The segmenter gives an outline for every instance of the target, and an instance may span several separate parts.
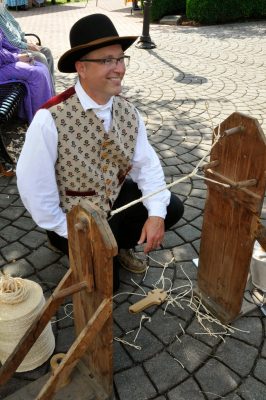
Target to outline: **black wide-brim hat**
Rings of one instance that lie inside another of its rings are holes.
[[[136,36],[119,36],[117,31],[111,20],[105,14],[93,14],[82,18],[74,24],[70,31],[70,41],[71,49],[64,53],[60,58],[58,62],[58,67],[59,71],[69,73],[76,72],[75,66],[75,62],[90,51],[98,49],[109,45],[120,44],[123,50],[124,51],[133,44],[138,37]]]

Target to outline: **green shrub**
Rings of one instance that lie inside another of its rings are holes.
[[[194,0],[187,0],[186,5],[186,15],[188,19],[191,19],[201,23],[213,24],[234,21],[245,18],[255,18],[266,17],[266,0]]]
[[[185,14],[186,10],[186,0],[152,0],[152,3],[150,13],[151,21],[157,21],[163,17],[164,16],[168,15],[181,14]]]

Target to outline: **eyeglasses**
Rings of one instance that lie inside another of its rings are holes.
[[[112,58],[94,59],[82,59],[78,61],[85,62],[93,62],[98,63],[105,66],[109,67],[113,67],[118,65],[119,64],[123,65],[128,68],[130,60],[130,56],[123,55],[123,56],[116,58]]]

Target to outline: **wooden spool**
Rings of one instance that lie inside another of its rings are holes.
[[[215,129],[215,136],[220,131],[221,137],[210,153],[210,163],[204,168],[206,177],[230,185],[227,187],[205,180],[208,187],[203,222],[199,258],[198,283],[196,290],[201,296],[203,301],[223,323],[228,323],[235,319],[240,313],[255,239],[260,237],[265,240],[265,229],[257,222],[261,212],[266,186],[266,142],[264,134],[257,120],[239,113],[232,113],[220,126]]]

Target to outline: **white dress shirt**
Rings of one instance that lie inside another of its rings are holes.
[[[66,215],[60,206],[60,202],[55,173],[55,166],[57,158],[58,133],[53,119],[49,110],[45,109],[41,109],[36,113],[34,118],[27,131],[24,145],[17,164],[16,172],[18,189],[23,203],[37,225],[44,229],[54,231],[59,235],[67,238],[67,228]],[[163,171],[159,159],[151,145],[148,143],[146,129],[143,121],[139,114],[139,124],[135,150],[133,155],[132,164],[132,168],[129,174],[133,181],[136,182],[143,195],[146,195],[165,186],[165,181]],[[83,89],[79,81],[75,85],[76,93],[84,110],[92,109],[99,118],[104,121],[103,124],[107,133],[110,129],[112,118],[111,114],[113,97],[104,105],[99,105],[90,98]],[[147,199],[143,202],[148,211],[148,216],[159,216],[165,219],[166,213],[166,208],[170,200],[170,193],[167,189],[158,194]]]

